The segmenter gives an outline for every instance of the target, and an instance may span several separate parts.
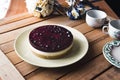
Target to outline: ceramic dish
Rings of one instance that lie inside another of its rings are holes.
[[[109,62],[113,65],[117,67],[118,68],[120,68],[120,53],[119,55],[120,51],[120,41],[116,40],[109,42],[104,45],[103,50],[103,54],[104,56],[107,60]]]
[[[52,68],[66,66],[74,63],[78,61],[84,57],[88,50],[88,42],[85,36],[80,32],[75,29],[68,27],[66,28],[68,29],[72,32],[74,39],[74,43],[72,48],[70,52],[69,50],[69,54],[61,58],[55,59],[45,59],[37,56],[33,54],[31,50],[29,49],[28,42],[28,38],[27,40],[30,30],[31,32],[31,29],[24,32],[19,35],[15,41],[15,44],[14,45],[15,51],[20,58],[29,63],[33,65],[39,66],[41,67],[45,67]]]

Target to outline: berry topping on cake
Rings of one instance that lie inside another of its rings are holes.
[[[72,44],[73,40],[73,36],[71,32],[65,28],[57,25],[44,25],[46,26],[41,26],[32,30],[30,33],[29,38],[30,44],[35,48],[41,51],[48,52],[55,52],[66,49],[67,48]]]

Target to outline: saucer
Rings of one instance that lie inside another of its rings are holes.
[[[107,61],[111,63],[113,65],[118,68],[120,68],[120,41],[116,40],[109,42],[104,45],[103,50],[103,54]]]
[[[65,27],[72,32],[74,39],[74,43],[72,48],[69,52],[69,54],[64,56],[65,57],[54,59],[45,59],[37,56],[33,54],[28,45],[28,39],[29,33],[31,30],[32,29],[28,30],[27,30],[20,34],[16,39],[14,44],[14,48],[17,55],[22,59],[28,63],[29,63],[36,66],[43,67],[51,68],[60,67],[66,66],[74,63],[78,61],[84,57],[88,50],[88,42],[86,38],[82,33],[75,29],[69,27]]]

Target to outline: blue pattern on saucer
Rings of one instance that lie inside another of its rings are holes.
[[[114,46],[115,47],[119,47],[120,45],[120,41],[119,40],[116,40],[106,43],[104,47],[103,48],[103,52],[104,56],[110,63],[118,68],[120,68],[120,62],[114,58],[111,54],[111,52]]]

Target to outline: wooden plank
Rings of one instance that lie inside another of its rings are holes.
[[[44,20],[45,19],[42,19],[34,17],[32,17],[18,21],[8,24],[0,26],[0,35],[1,33],[5,33],[5,32],[13,30],[19,28],[24,27],[31,24]]]
[[[15,65],[23,61],[19,56],[18,58],[18,55],[14,52],[16,51],[11,51],[13,52],[10,52],[7,54],[6,55],[12,63],[13,64]]]
[[[0,45],[0,49],[4,52],[2,53],[6,53],[5,54],[14,50],[13,47],[14,49],[14,41],[9,41],[11,42],[8,42],[4,44]]]
[[[63,68],[56,68],[58,69],[54,68],[52,69],[46,69],[42,71],[39,70],[39,69],[34,72],[25,78],[28,80],[38,80],[36,79],[43,80],[58,80],[58,76],[59,78],[62,74],[63,76],[66,71],[67,73],[66,67],[65,69]],[[64,70],[64,74],[63,72]]]
[[[80,68],[75,69],[70,73],[58,80],[92,80],[92,78],[101,72],[105,70],[109,67],[110,67],[110,64],[104,59],[103,55],[100,55],[100,56],[91,61],[84,65],[83,65],[76,66]]]
[[[16,15],[9,17],[4,18],[0,20],[0,26],[3,25],[14,22],[27,18],[32,17],[32,14],[30,14],[27,12],[25,13],[24,13]]]
[[[105,72],[103,73],[95,79],[93,80],[104,80],[102,79],[107,80],[119,80],[120,78],[120,70],[117,68],[113,67],[111,68]]]
[[[0,76],[2,80],[14,80],[12,79],[17,80],[25,80],[17,70],[13,65],[4,54],[1,50],[0,52],[0,58],[1,56],[0,61]]]
[[[40,69],[38,70],[43,70],[43,68],[40,68],[37,66],[35,66],[25,62],[22,62],[20,63],[16,65],[15,65],[18,70],[20,71],[23,76],[24,76],[34,71],[39,68]]]
[[[74,28],[78,30],[82,33],[84,34],[93,30],[95,29],[91,27],[89,27],[86,23],[82,23],[84,24],[81,24],[75,27]]]
[[[16,67],[21,73],[23,76],[24,76],[34,71],[39,68],[39,71],[41,69],[42,70],[44,68],[40,68],[36,66],[29,64],[25,62],[20,58],[19,58],[15,52],[13,52],[15,51],[11,52],[8,54],[5,55],[9,58],[9,59]],[[19,64],[18,65],[18,63],[19,63]],[[27,67],[26,68],[26,66],[27,66]]]
[[[96,29],[90,32],[85,34],[85,35],[89,41],[90,42],[92,42],[100,38],[101,36],[101,38],[107,36],[109,36],[104,33],[99,29]]]

